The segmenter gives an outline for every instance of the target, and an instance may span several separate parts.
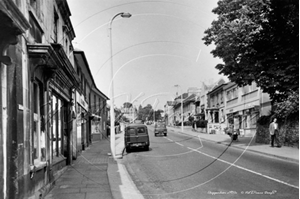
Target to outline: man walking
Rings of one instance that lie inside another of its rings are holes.
[[[274,139],[277,145],[277,147],[281,147],[279,143],[278,136],[279,131],[278,130],[277,118],[274,118],[272,123],[269,126],[269,130],[271,137],[271,147],[274,147]]]

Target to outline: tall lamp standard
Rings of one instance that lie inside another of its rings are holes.
[[[110,137],[111,153],[114,158],[115,156],[115,122],[114,105],[114,93],[113,76],[114,76],[113,71],[113,61],[112,42],[112,23],[115,18],[119,16],[120,16],[123,18],[130,18],[132,15],[129,13],[127,13],[121,12],[112,17],[112,18],[109,25],[110,39],[110,52],[111,70],[111,87],[110,106],[110,127],[111,125],[110,132]]]
[[[182,97],[183,94],[181,90],[181,130],[183,133],[183,95]],[[182,88],[178,85],[173,85],[178,88],[178,87]]]

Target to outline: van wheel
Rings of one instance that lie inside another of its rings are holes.
[[[155,134],[155,138],[157,136],[156,132]]]
[[[144,150],[145,149],[147,151],[149,151],[149,146],[145,146]]]
[[[167,136],[167,133],[164,133],[164,136]]]
[[[129,153],[130,153],[130,147],[126,147],[126,152]]]

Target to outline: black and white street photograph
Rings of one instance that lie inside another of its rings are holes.
[[[0,0],[0,199],[261,199],[299,199],[299,191],[299,0]]]

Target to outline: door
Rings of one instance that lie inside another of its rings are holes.
[[[137,132],[136,142],[141,143],[148,143],[149,138],[148,136],[148,132],[146,127],[137,127],[136,133]]]

